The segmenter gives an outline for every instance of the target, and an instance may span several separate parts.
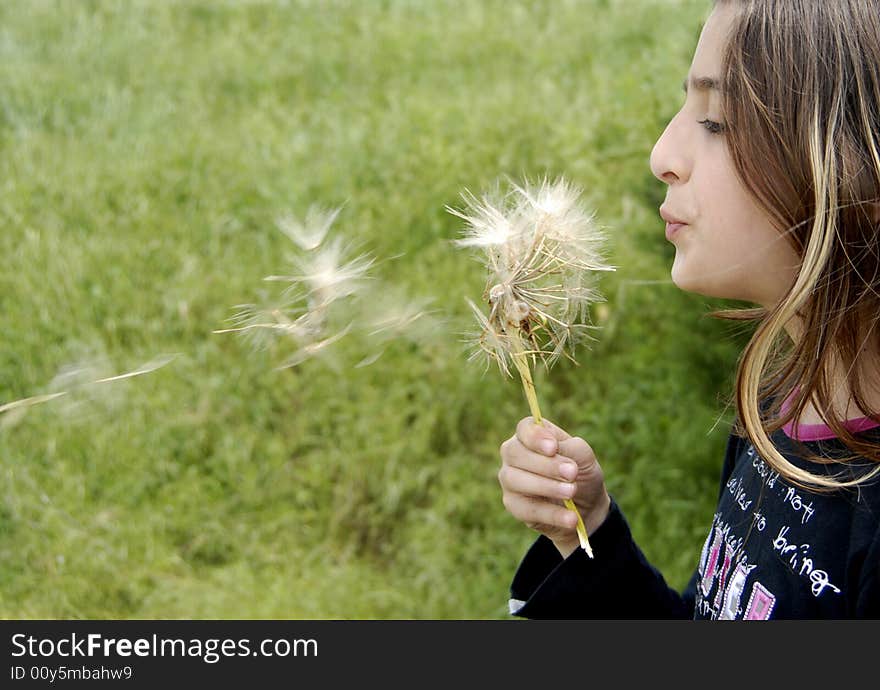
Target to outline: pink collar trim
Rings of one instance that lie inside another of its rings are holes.
[[[795,420],[790,420],[782,429],[789,438],[801,441],[814,441],[832,439],[837,437],[834,431],[825,424],[796,424]],[[869,417],[862,417],[844,421],[843,425],[845,429],[852,433],[860,433],[880,426],[880,422],[875,421]],[[794,390],[785,400],[780,408],[784,414],[790,407],[790,400],[795,394]]]

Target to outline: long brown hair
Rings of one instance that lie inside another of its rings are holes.
[[[757,328],[738,361],[735,393],[739,433],[749,438],[760,455],[782,476],[803,487],[821,492],[858,484],[880,474],[880,445],[850,432],[833,408],[830,372],[836,367],[844,369],[852,398],[863,414],[880,422],[880,411],[868,407],[864,389],[865,362],[880,358],[880,341],[874,329],[880,317],[880,70],[880,6],[860,0],[717,0],[717,4],[733,4],[737,11],[723,60],[723,110],[727,125],[727,144],[740,179],[802,258],[800,272],[785,297],[773,309],[736,309],[713,313],[722,318],[757,321]],[[812,472],[788,462],[770,440],[770,434],[800,415],[812,397],[819,413],[852,454],[833,460],[802,447],[805,459],[827,466]],[[858,458],[879,463],[858,477],[831,465]],[[791,340],[784,327],[795,319],[802,323],[801,337]],[[790,409],[781,407],[789,397]]]

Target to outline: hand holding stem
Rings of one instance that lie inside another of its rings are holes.
[[[534,420],[537,425],[543,425],[543,418],[541,414],[531,373],[526,354],[520,349],[515,349],[512,353],[512,359],[520,375],[523,386]],[[571,498],[565,498],[564,503],[565,507],[574,512],[577,517],[577,533],[580,545],[591,559],[593,557],[593,552],[589,542],[588,535],[582,518]]]

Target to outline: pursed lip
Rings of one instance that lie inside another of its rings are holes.
[[[672,213],[662,205],[659,210],[661,218],[666,222],[666,238],[669,239],[684,226],[688,225],[688,223]]]

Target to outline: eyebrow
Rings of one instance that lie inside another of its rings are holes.
[[[690,82],[690,86],[696,90],[701,91],[716,90],[720,92],[721,88],[719,80],[713,77],[702,76],[700,77],[691,77]],[[688,88],[688,82],[686,78],[682,84],[683,91],[687,94]]]

